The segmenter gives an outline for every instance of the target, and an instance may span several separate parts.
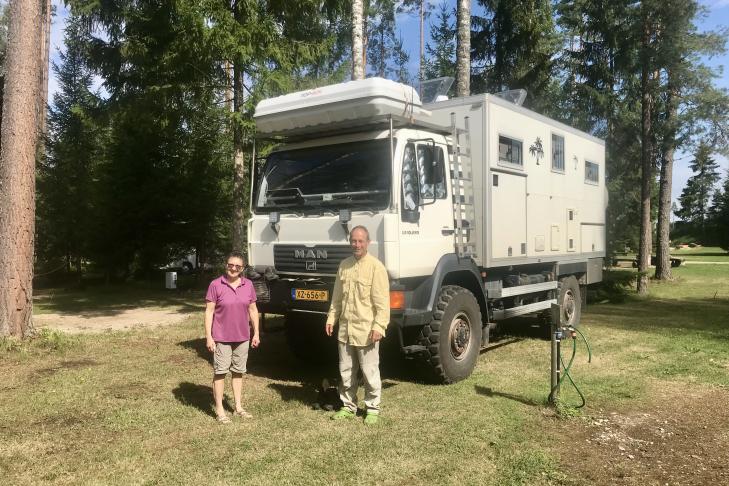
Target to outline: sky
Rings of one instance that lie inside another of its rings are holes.
[[[419,29],[417,16],[400,14],[397,19],[397,26],[404,40],[412,61],[412,72],[416,74],[419,45]],[[700,0],[701,4],[708,9],[708,15],[699,22],[699,30],[714,30],[724,27],[729,27],[729,0]],[[51,27],[51,61],[59,62],[59,53],[63,48],[63,27],[65,20],[68,16],[68,11],[64,5],[63,0],[51,0],[57,11]],[[688,179],[692,174],[689,165],[692,159],[691,154],[677,153],[673,172],[672,199],[676,202]],[[704,61],[712,67],[725,66],[724,72],[716,81],[716,85],[729,89],[729,52]],[[719,163],[723,175],[729,174],[729,159],[717,154],[714,159]],[[59,88],[53,72],[51,72],[49,82],[49,100],[52,100],[53,93]],[[436,9],[441,0],[428,0]],[[455,5],[456,0],[448,0],[448,4]],[[426,43],[428,39],[428,30],[426,26]],[[435,14],[430,19],[434,20]]]

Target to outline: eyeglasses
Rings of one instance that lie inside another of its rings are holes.
[[[229,263],[227,263],[227,268],[231,269],[240,270],[244,267],[242,265],[238,265]]]

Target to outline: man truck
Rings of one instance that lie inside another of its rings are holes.
[[[498,95],[486,94],[450,99],[436,93],[423,102],[414,88],[376,77],[280,96],[259,102],[255,114],[257,137],[276,143],[263,162],[254,162],[247,250],[262,313],[284,314],[288,342],[297,356],[317,355],[339,262],[352,254],[347,239],[352,227],[363,224],[371,233],[370,253],[383,262],[390,278],[391,321],[387,339],[396,341],[404,354],[423,358],[441,382],[451,383],[469,376],[497,321],[531,314],[549,319],[551,304],[560,303],[562,324],[577,326],[585,303],[585,286],[601,280],[605,250],[605,146],[602,140],[524,108],[513,91]],[[364,292],[371,282],[357,282]]]

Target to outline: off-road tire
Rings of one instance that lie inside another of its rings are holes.
[[[435,305],[433,320],[422,328],[419,339],[421,344],[426,347],[425,356],[435,374],[436,379],[442,383],[453,383],[464,379],[470,375],[474,368],[479,355],[481,343],[482,323],[480,308],[476,299],[470,291],[462,287],[449,285],[442,287]]]
[[[562,327],[578,327],[580,322],[581,316],[582,300],[580,287],[575,276],[569,276],[560,279],[560,283],[558,301],[561,307],[561,323]]]

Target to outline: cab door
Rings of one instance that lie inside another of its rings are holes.
[[[453,215],[447,183],[446,170],[447,151],[446,146],[431,139],[409,140],[402,151],[400,241],[400,277],[430,276],[438,261],[444,254],[453,252]]]

